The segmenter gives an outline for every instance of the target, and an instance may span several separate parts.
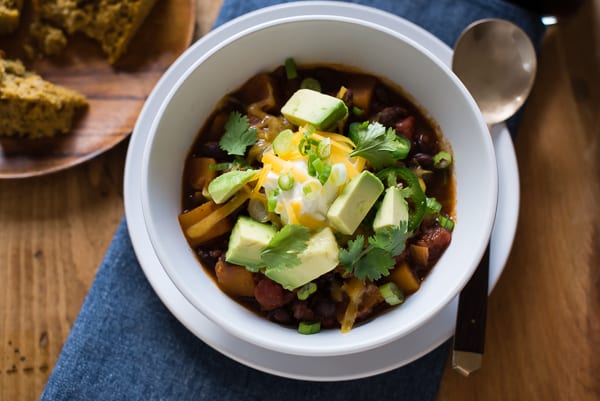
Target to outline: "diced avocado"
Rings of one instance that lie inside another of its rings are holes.
[[[327,217],[331,225],[338,231],[343,234],[352,235],[356,229],[371,209],[384,189],[382,182],[371,172],[364,170],[346,185],[339,196],[334,200],[327,213]]]
[[[334,269],[339,264],[339,247],[331,229],[327,227],[312,235],[308,242],[305,250],[298,254],[301,264],[291,267],[266,268],[265,275],[288,290],[292,290],[310,282],[322,275]]]
[[[229,241],[228,250],[227,249],[225,260],[230,263],[251,267],[255,267],[262,264],[261,257],[261,253],[266,247],[278,230],[272,225],[258,222],[247,216],[240,216],[232,230]]]
[[[257,174],[257,170],[233,170],[225,173],[217,177],[208,184],[208,192],[214,202],[218,204],[224,203],[226,201],[238,191]]]
[[[281,110],[282,114],[292,123],[298,126],[303,126],[307,124],[312,124],[318,129],[326,129],[332,126],[339,120],[343,118],[347,115],[348,111],[347,107],[341,99],[309,89],[299,89],[288,100]]]
[[[387,226],[396,226],[401,224],[401,221],[408,225],[408,205],[401,192],[400,188],[396,187],[387,188],[381,204],[374,219],[373,225],[373,229],[377,230]]]

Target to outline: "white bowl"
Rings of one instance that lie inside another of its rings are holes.
[[[418,44],[395,32],[368,22],[343,17],[303,15],[273,20],[240,32],[200,56],[180,78],[162,102],[159,112],[154,117],[144,150],[142,184],[142,209],[149,236],[158,258],[175,285],[194,307],[228,332],[250,343],[279,352],[308,356],[321,356],[351,354],[383,345],[408,334],[429,320],[457,295],[474,271],[483,253],[492,228],[497,198],[497,170],[492,141],[475,102],[455,75],[440,61]],[[456,223],[451,244],[416,293],[401,306],[345,334],[337,330],[326,330],[316,335],[306,336],[255,315],[223,293],[202,268],[180,229],[177,217],[180,212],[184,160],[200,128],[221,97],[239,87],[254,74],[280,65],[288,56],[300,63],[331,63],[352,66],[398,84],[416,100],[439,125],[454,154],[457,192]],[[187,51],[180,58],[192,57]]]

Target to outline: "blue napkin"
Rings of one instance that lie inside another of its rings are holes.
[[[163,305],[147,281],[137,260],[123,219],[106,254],[87,297],[42,395],[41,400],[273,400],[361,400],[386,399],[427,401],[435,399],[450,347],[448,342],[421,358],[401,368],[369,378],[338,382],[309,382],[278,377],[246,367],[218,353],[198,339],[177,321]],[[452,47],[460,32],[471,22],[484,17],[503,18],[515,22],[527,32],[535,43],[539,43],[543,29],[538,17],[515,5],[497,0],[363,0],[352,2],[368,5],[397,14],[425,28]],[[224,0],[216,25],[258,8],[282,2],[273,0]]]

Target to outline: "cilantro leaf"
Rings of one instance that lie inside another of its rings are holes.
[[[382,249],[395,257],[404,251],[407,237],[407,223],[403,220],[400,225],[394,226],[388,226],[376,231],[375,235],[369,238],[369,244],[374,247]]]
[[[261,258],[267,268],[278,268],[285,267],[290,268],[301,264],[298,254],[305,250],[310,236],[309,228],[296,224],[286,225],[276,233],[267,246],[261,253]]]
[[[249,126],[248,117],[239,113],[238,111],[231,112],[225,125],[225,132],[219,142],[219,146],[230,155],[244,156],[247,146],[253,145],[257,140],[257,132],[255,128]]]
[[[360,156],[368,160],[375,169],[379,169],[393,164],[398,160],[403,159],[407,156],[410,149],[410,142],[404,138],[397,135],[395,129],[391,128],[386,128],[378,122],[355,123],[351,125],[349,135],[351,140],[355,143],[356,147],[350,156]]]
[[[364,242],[364,238],[362,235],[358,235],[355,239],[348,242],[348,250],[344,249],[340,249],[339,258],[340,263],[344,267],[347,273],[352,273],[354,266],[355,262],[359,260],[363,251]]]
[[[375,281],[384,276],[389,275],[390,270],[394,268],[395,264],[394,257],[398,255],[404,251],[407,237],[407,226],[406,222],[402,222],[399,226],[392,226],[383,228],[378,230],[371,236],[367,240],[366,247],[363,235],[356,236],[355,240],[348,241],[348,249],[341,249],[339,259],[340,263],[344,268],[347,274],[352,273],[358,279],[363,281],[367,279]]]
[[[373,247],[368,250],[361,259],[358,260],[354,267],[354,276],[360,280],[368,279],[372,281],[376,281],[383,276],[389,275],[389,271],[395,266],[395,261],[391,254],[380,248]]]

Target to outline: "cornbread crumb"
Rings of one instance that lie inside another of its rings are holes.
[[[32,59],[35,52],[33,49],[37,49],[46,55],[50,56],[60,54],[67,44],[67,38],[64,32],[60,29],[48,24],[44,23],[39,20],[34,20],[30,26],[30,36],[26,45],[30,46],[31,50],[27,49],[28,54]]]
[[[69,34],[80,32],[99,42],[103,50],[107,55],[110,63],[114,64],[126,50],[131,40],[155,4],[157,0],[100,0],[92,1],[70,0],[34,0],[34,14],[39,23],[31,25],[31,35],[37,38],[44,37],[43,30],[48,30],[48,26],[60,29]],[[53,45],[49,47],[43,44],[38,48],[47,55],[47,49],[54,49]]]
[[[84,96],[70,89],[50,83],[34,72],[27,71],[22,63],[18,60],[8,60],[0,58],[0,135],[35,138],[51,137],[57,134],[64,134],[70,132],[76,112],[87,105],[87,101]]]
[[[0,0],[0,34],[6,34],[11,33],[16,30],[19,24],[21,11],[23,4],[23,0]]]

